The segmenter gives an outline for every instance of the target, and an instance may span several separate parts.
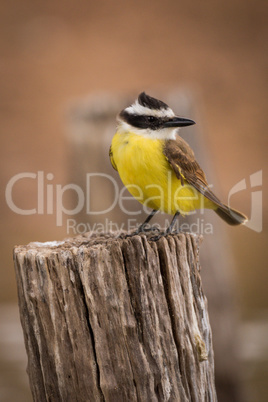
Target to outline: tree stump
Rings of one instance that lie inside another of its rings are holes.
[[[156,242],[149,241],[149,234],[117,239],[116,233],[96,234],[91,236],[83,235],[61,242],[31,243],[27,246],[15,246],[14,257],[18,290],[20,313],[28,357],[28,373],[34,401],[93,401],[176,401],[216,401],[212,340],[206,301],[202,289],[198,256],[199,252],[200,236],[182,233],[162,238]]]

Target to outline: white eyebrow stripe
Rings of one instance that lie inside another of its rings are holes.
[[[152,116],[160,118],[166,117],[170,118],[175,116],[174,112],[170,108],[164,109],[165,108],[159,109],[151,109],[140,105],[137,100],[134,104],[126,108],[125,111],[130,114]]]

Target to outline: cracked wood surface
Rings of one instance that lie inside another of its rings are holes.
[[[28,373],[34,401],[118,401],[216,401],[212,341],[206,299],[203,293],[199,270],[198,253],[200,240],[198,236],[180,233],[163,238],[156,242],[149,241],[148,234],[125,239],[117,238],[115,234],[99,234],[79,236],[62,242],[31,243],[27,246],[15,246],[14,257],[21,319],[28,358]]]

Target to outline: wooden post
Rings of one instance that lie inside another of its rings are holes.
[[[14,251],[14,258],[18,289],[20,312],[28,358],[28,372],[34,401],[140,401],[144,402],[153,401],[216,401],[212,342],[206,299],[202,290],[198,257],[200,236],[180,233],[152,242],[144,235],[122,239],[113,234],[94,235],[90,237],[80,236],[61,242],[32,243],[27,246],[17,246]]]

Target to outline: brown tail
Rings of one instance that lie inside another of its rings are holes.
[[[248,219],[245,215],[234,209],[230,208],[226,205],[222,204],[224,205],[218,206],[218,207],[215,211],[224,221],[231,225],[236,225],[245,224],[248,220]]]

